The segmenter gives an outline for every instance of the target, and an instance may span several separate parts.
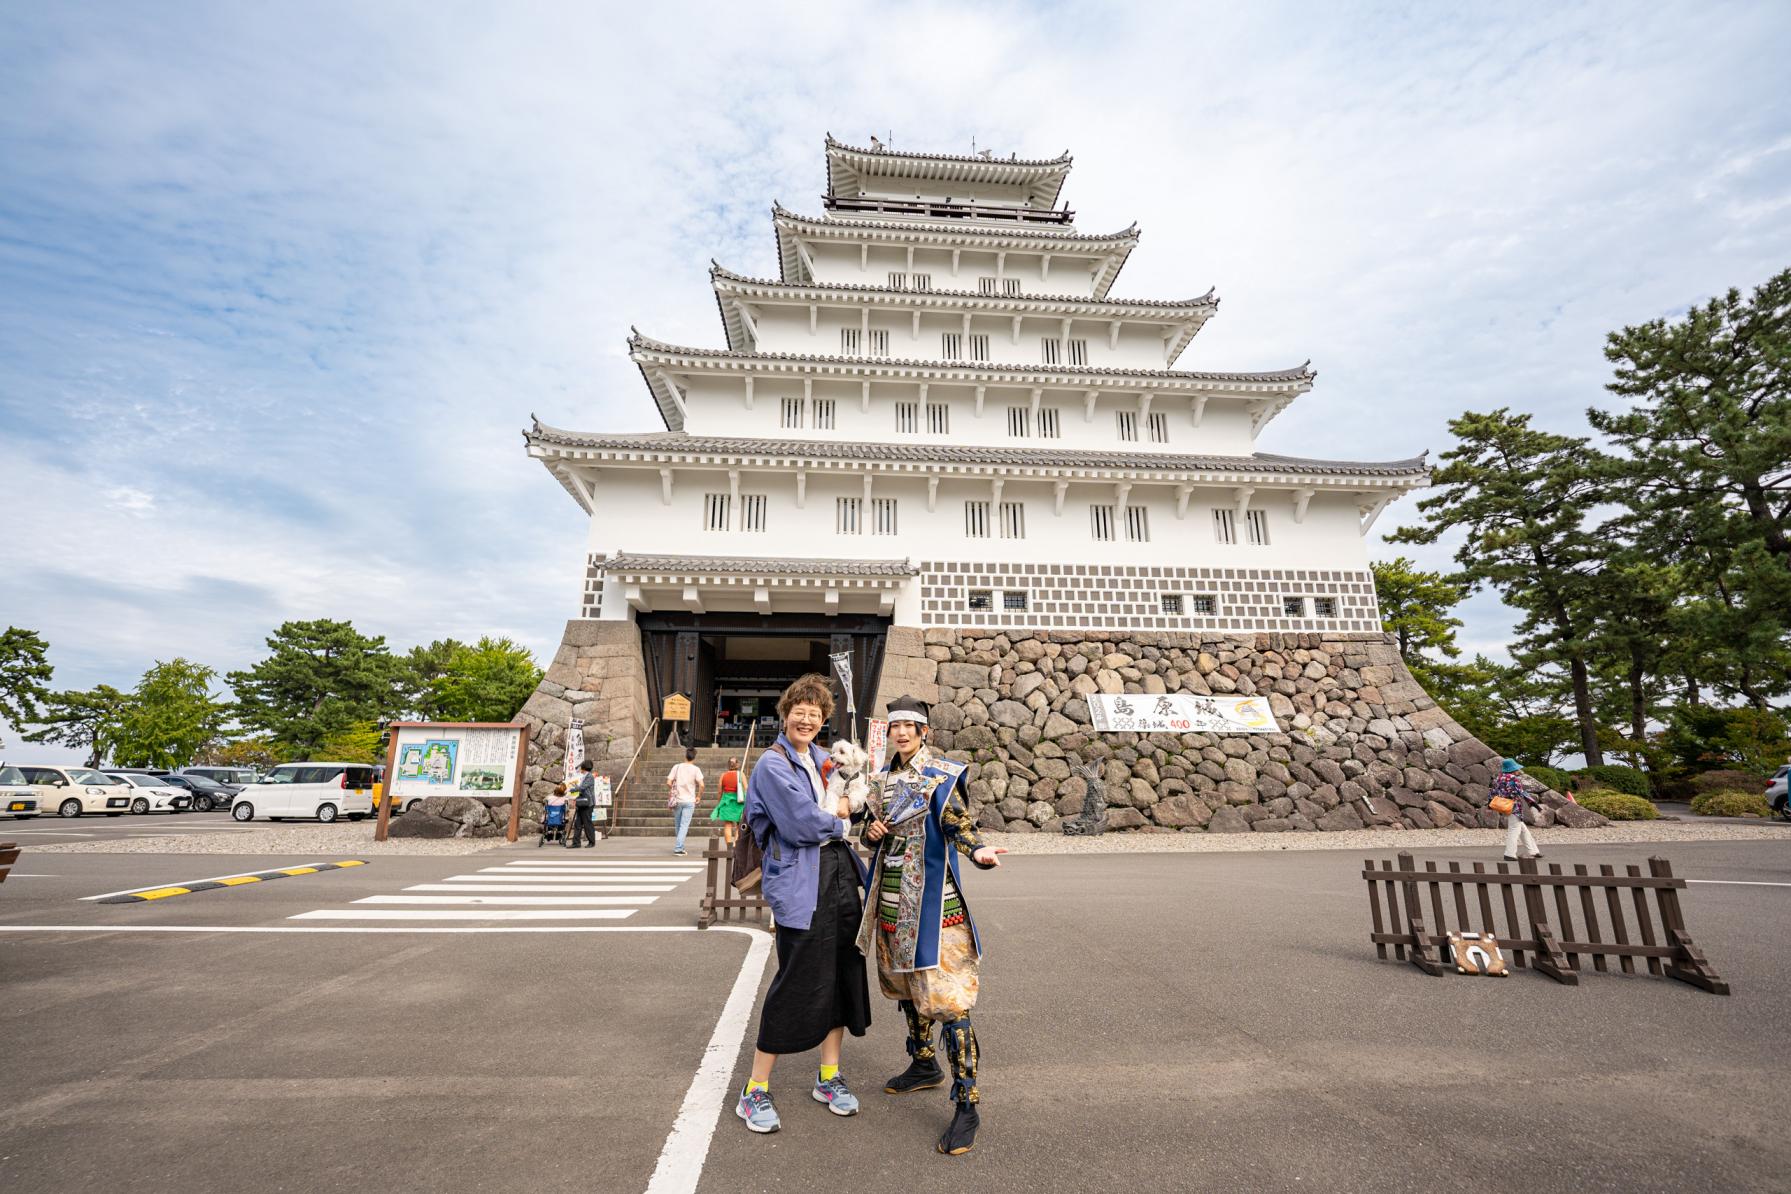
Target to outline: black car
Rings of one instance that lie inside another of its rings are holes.
[[[164,782],[187,789],[193,793],[195,811],[204,812],[230,808],[235,793],[231,788],[200,776],[170,773],[159,776]]]

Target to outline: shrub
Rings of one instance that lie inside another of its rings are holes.
[[[1531,766],[1525,768],[1525,773],[1556,792],[1566,793],[1572,790],[1572,779],[1568,773],[1551,767],[1543,766]]]
[[[1577,802],[1583,807],[1614,821],[1645,820],[1656,819],[1660,816],[1655,805],[1650,800],[1620,792],[1599,790],[1580,794]]]
[[[1691,803],[1691,810],[1695,815],[1735,817],[1770,817],[1770,807],[1762,794],[1733,790],[1724,790],[1705,793],[1694,798]]]
[[[1586,768],[1577,774],[1597,782],[1598,786],[1635,796],[1646,798],[1651,795],[1651,786],[1645,773],[1633,767],[1617,764],[1604,764]]]

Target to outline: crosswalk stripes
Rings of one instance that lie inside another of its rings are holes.
[[[288,918],[303,921],[545,921],[624,920],[698,876],[705,866],[701,861],[629,859],[522,859],[403,888],[401,892],[363,897],[348,907],[315,909]]]

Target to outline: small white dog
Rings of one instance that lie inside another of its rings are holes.
[[[842,739],[833,743],[829,751],[833,766],[827,781],[827,793],[830,799],[836,801],[842,796],[848,797],[853,814],[861,812],[865,807],[869,791],[869,758],[865,749],[850,740]]]

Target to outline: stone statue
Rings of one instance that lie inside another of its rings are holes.
[[[1062,831],[1065,835],[1078,836],[1095,836],[1103,833],[1107,826],[1104,768],[1104,760],[1097,759],[1083,763],[1077,770],[1087,785],[1082,813],[1076,817],[1064,820]]]

